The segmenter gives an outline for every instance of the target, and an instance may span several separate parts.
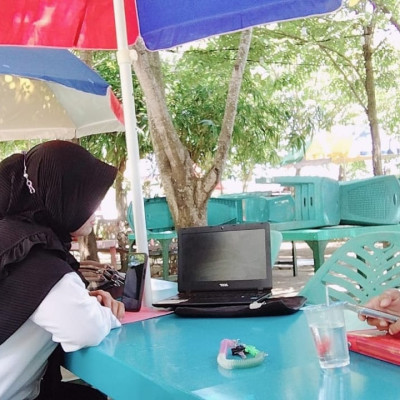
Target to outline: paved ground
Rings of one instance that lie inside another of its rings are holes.
[[[276,295],[293,295],[298,293],[314,273],[312,252],[306,243],[296,243],[297,256],[298,262],[298,275],[293,277],[293,268],[289,263],[291,262],[291,242],[282,242],[281,249],[279,255],[279,264],[273,268],[273,293]],[[331,242],[326,249],[326,258],[343,243],[341,242]],[[288,264],[280,264],[288,262]]]

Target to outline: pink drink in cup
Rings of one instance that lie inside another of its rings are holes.
[[[328,305],[324,304],[304,307],[303,310],[307,318],[308,324],[311,330],[319,359],[321,368],[336,368],[348,365],[350,361],[346,333],[344,317],[344,307],[342,303],[335,303]]]

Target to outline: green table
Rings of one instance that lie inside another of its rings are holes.
[[[302,241],[306,242],[313,252],[314,266],[315,271],[325,262],[325,250],[328,243],[335,240],[343,240],[361,235],[366,233],[377,232],[377,233],[385,231],[400,232],[400,227],[399,223],[394,225],[359,226],[347,225],[340,225],[315,229],[310,229],[288,230],[281,231],[283,239],[283,241],[289,241],[293,242]],[[293,261],[294,275],[297,275],[297,263],[295,251],[295,246],[293,246]],[[271,223],[271,228],[274,226]]]

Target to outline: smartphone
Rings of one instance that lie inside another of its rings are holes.
[[[145,279],[148,257],[146,253],[130,253],[128,257],[128,266],[125,277],[125,282],[121,301],[123,302],[127,311],[139,311],[141,307],[144,290]]]
[[[366,317],[377,318],[379,318],[387,321],[391,323],[393,323],[400,319],[400,316],[395,315],[366,307],[361,305],[357,305],[349,303],[346,303],[345,307],[348,309],[358,313]]]

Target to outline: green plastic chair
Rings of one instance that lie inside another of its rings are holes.
[[[390,232],[376,232],[362,235],[348,240],[344,245],[334,252],[330,258],[322,265],[298,294],[307,297],[308,304],[318,304],[325,303],[327,294],[332,301],[345,301],[355,304],[362,303],[390,288],[400,288],[400,233]]]
[[[170,245],[173,239],[177,238],[177,234],[174,228],[174,223],[165,197],[144,199],[144,205],[147,233],[147,240],[153,239],[156,240],[160,243],[162,255],[163,273],[163,280],[169,280],[169,257]],[[136,238],[134,228],[133,210],[132,203],[130,203],[127,212],[127,218],[129,225],[133,232],[128,234],[129,246],[130,250]]]
[[[341,220],[340,224],[378,225],[391,224],[398,224],[400,220],[400,183],[396,176],[392,175],[381,175],[363,179],[343,182],[339,182],[339,201]]]

